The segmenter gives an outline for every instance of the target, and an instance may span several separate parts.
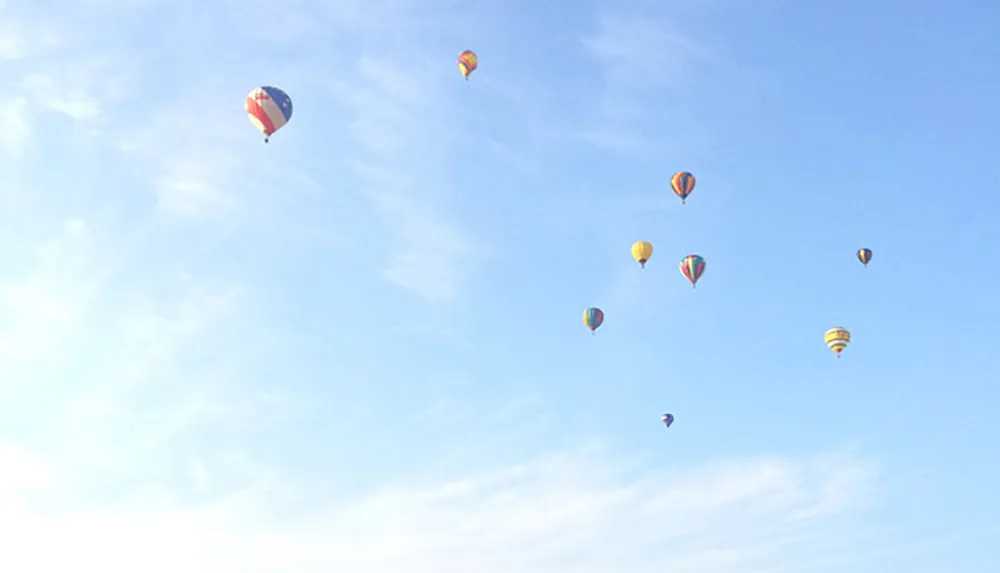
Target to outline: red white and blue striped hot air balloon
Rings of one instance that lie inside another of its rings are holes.
[[[271,86],[264,86],[253,89],[245,99],[245,108],[251,121],[265,136],[265,143],[269,142],[269,137],[284,126],[291,118],[293,110],[292,102],[289,96],[282,90]]]

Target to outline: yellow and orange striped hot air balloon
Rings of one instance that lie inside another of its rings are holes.
[[[458,56],[457,63],[459,70],[467,81],[472,72],[476,70],[478,66],[478,58],[476,54],[470,50],[465,50]]]
[[[842,351],[849,343],[851,339],[851,335],[849,331],[842,327],[835,327],[826,331],[824,338],[826,344],[837,356],[839,358]]]

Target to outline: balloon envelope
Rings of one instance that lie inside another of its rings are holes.
[[[682,259],[680,266],[680,271],[683,276],[689,280],[694,287],[704,272],[706,264],[703,258],[695,253]]]
[[[694,189],[696,182],[694,175],[686,171],[682,171],[674,174],[671,178],[671,186],[676,195],[685,203],[687,198]]]
[[[826,344],[839,358],[842,351],[849,343],[851,339],[851,335],[849,331],[842,327],[834,327],[825,332],[824,339]]]
[[[596,307],[592,307],[585,310],[583,314],[583,323],[592,331],[594,331],[603,324],[604,314],[602,310]]]
[[[478,68],[478,58],[476,54],[470,50],[465,50],[458,56],[457,63],[459,69],[463,76],[467,80],[470,74]]]
[[[653,246],[649,243],[645,241],[638,241],[632,245],[631,252],[634,259],[644,268],[645,263],[650,259],[653,253]]]
[[[245,108],[251,122],[268,138],[284,126],[292,118],[293,109],[292,102],[289,96],[281,89],[269,86],[254,88],[245,99]]]
[[[873,253],[870,249],[866,248],[862,248],[857,251],[856,255],[858,260],[865,266],[871,261]]]

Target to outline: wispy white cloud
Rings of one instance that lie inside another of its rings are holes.
[[[144,166],[159,213],[215,225],[301,234],[329,244],[331,233],[340,233],[341,244],[372,243],[371,235],[381,235],[382,277],[435,303],[450,301],[460,294],[472,267],[467,256],[477,244],[479,258],[485,256],[480,242],[459,224],[460,218],[447,204],[454,196],[455,158],[449,151],[456,142],[444,119],[450,116],[445,86],[456,86],[455,70],[443,67],[420,53],[400,48],[429,29],[442,29],[464,17],[456,2],[432,2],[418,10],[395,0],[373,4],[330,4],[301,1],[285,7],[276,20],[268,20],[262,42],[294,48],[306,55],[282,70],[260,77],[261,70],[233,70],[229,75],[209,61],[196,59],[189,67],[206,81],[173,83],[165,90],[148,70],[153,69],[141,49],[126,59],[79,57],[26,74],[18,83],[32,109],[53,111],[80,120],[110,121],[108,140],[115,142],[132,166]],[[242,98],[256,82],[276,83],[289,90],[296,104],[296,116],[268,149],[262,149],[242,111]],[[249,36],[260,21],[249,22],[246,15],[260,13],[243,2],[224,3],[200,15],[195,21],[236,29]],[[306,147],[314,140],[329,146],[332,164],[342,165],[348,172],[323,185],[312,173],[327,166],[304,159]],[[131,7],[169,23],[191,13],[194,4],[139,3]],[[289,198],[308,194],[316,223],[289,215]],[[30,124],[23,130],[8,131],[3,142],[13,153],[30,135]],[[331,201],[338,203],[334,216],[346,224],[334,226],[318,218]],[[316,41],[328,42],[331,35],[338,37],[340,48],[333,55]],[[374,219],[382,232],[357,228],[357,221]],[[115,110],[123,116],[108,118],[106,105],[127,100]],[[337,82],[332,92],[321,93],[327,77]],[[327,111],[339,102],[342,106],[333,123]],[[91,9],[107,9],[101,2],[89,2]],[[375,43],[372,38],[386,36],[393,41]]]
[[[6,128],[0,133],[0,144],[6,154],[16,157],[20,157],[29,141],[31,136],[31,126],[28,116],[28,100],[23,97],[16,97],[0,101],[0,120]]]
[[[187,91],[181,101],[164,102],[144,124],[126,131],[119,142],[125,155],[147,166],[156,196],[157,206],[166,214],[217,221],[231,213],[242,197],[252,196],[254,189],[260,186],[252,175],[252,159],[242,152],[245,148],[239,144],[248,134],[245,125],[226,122],[216,113],[192,114],[185,111],[186,107],[214,110],[220,107],[219,99]],[[239,119],[234,113],[229,120]]]
[[[148,499],[136,509],[41,513],[42,501],[0,514],[0,528],[12,549],[0,554],[0,566],[28,573],[52,570],[93,559],[111,573],[142,567],[150,571],[183,570],[252,573],[291,568],[304,573],[342,568],[370,571],[550,571],[663,571],[728,573],[748,570],[797,571],[864,547],[833,547],[825,539],[831,534],[854,525],[850,515],[863,509],[878,478],[872,467],[860,460],[843,456],[796,459],[767,458],[735,460],[694,469],[622,473],[613,455],[575,452],[551,455],[528,463],[422,483],[398,480],[344,504],[316,507],[301,515],[279,517],[272,501],[288,494],[287,487],[298,488],[295,495],[309,497],[308,487],[274,477],[235,487],[200,503]],[[4,484],[7,493],[30,484],[51,496],[73,485],[23,450],[2,449],[19,479]],[[60,547],[60,552],[36,551],[43,544]],[[205,470],[193,470],[206,480]]]
[[[107,119],[107,106],[122,100],[131,93],[129,59],[109,56],[85,48],[66,36],[66,30],[72,29],[72,23],[56,18],[49,19],[10,10],[0,25],[0,59],[12,61],[6,74],[10,79],[8,99],[2,103],[0,114],[5,126],[0,143],[9,156],[21,161],[32,145],[42,122],[52,113],[64,116],[91,135],[97,135]],[[61,125],[54,131],[66,131]]]
[[[95,120],[101,117],[107,105],[123,99],[130,93],[130,76],[125,62],[109,58],[90,55],[43,67],[44,72],[30,72],[17,82],[17,87],[32,103],[77,120]]]
[[[24,56],[25,52],[24,39],[12,33],[0,36],[0,60],[15,60]],[[2,4],[0,8],[4,7]]]
[[[63,172],[50,175],[21,166],[5,174],[0,234],[8,246],[0,286],[0,436],[33,444],[53,467],[98,490],[111,487],[109,480],[145,479],[149,484],[163,479],[162,463],[188,454],[185,445],[197,429],[239,423],[242,414],[256,410],[257,387],[247,382],[235,397],[230,387],[254,350],[254,329],[247,327],[249,290],[245,284],[220,274],[183,272],[189,257],[165,228],[140,210],[123,217],[121,207],[109,201],[108,187],[101,178],[67,177],[68,185],[45,185]],[[56,154],[63,170],[74,170],[76,147],[66,151],[63,138],[50,134],[35,150],[48,166]],[[72,504],[102,497],[99,490],[64,502]],[[116,188],[114,198],[129,203],[130,196]]]
[[[50,75],[32,74],[23,79],[18,85],[21,90],[30,94],[33,101],[75,119],[93,119],[99,115],[100,109],[96,100],[84,94],[76,93],[68,99],[60,92],[64,91],[56,88],[54,80]]]
[[[610,83],[619,88],[648,89],[668,88],[674,91],[687,89],[697,73],[698,64],[710,63],[718,58],[710,48],[681,33],[678,25],[670,26],[665,14],[656,14],[649,10],[631,10],[626,12],[602,12],[598,14],[594,34],[584,39],[584,45],[604,64],[603,72]]]
[[[152,259],[142,250],[153,245],[146,237],[118,229],[110,231],[76,217],[65,222],[54,235],[35,242],[23,235],[22,251],[10,251],[22,261],[21,270],[8,269],[0,278],[0,304],[4,318],[0,331],[0,390],[23,405],[43,406],[54,414],[44,426],[57,425],[75,439],[98,430],[113,430],[113,416],[129,415],[131,401],[142,398],[142,391],[164,383],[174,385],[172,396],[183,399],[203,386],[202,378],[182,357],[192,349],[191,344],[203,344],[225,327],[227,314],[234,311],[240,287],[184,278],[161,260]],[[172,401],[154,403],[153,408],[170,408]],[[93,419],[76,420],[76,413],[84,417],[92,415]],[[0,409],[11,407],[6,399]]]
[[[452,223],[422,208],[416,203],[386,208],[393,214],[405,213],[400,225],[395,231],[402,245],[390,255],[383,273],[389,280],[420,294],[432,302],[446,302],[457,296],[464,282],[465,269],[474,265],[478,261],[472,261],[471,256],[474,249],[469,238]]]
[[[0,361],[0,385],[20,385],[45,357],[55,352],[66,337],[73,335],[79,320],[86,312],[101,278],[100,272],[81,274],[81,267],[88,264],[91,254],[91,242],[83,222],[79,220],[69,220],[55,236],[40,243],[29,244],[26,254],[32,270],[20,276],[12,276],[7,272],[0,291],[0,301],[4,308],[4,327],[0,334],[0,352],[4,352]]]
[[[0,443],[0,465],[4,470],[0,475],[0,514],[24,509],[27,497],[36,491],[55,487],[59,485],[56,472],[40,457],[24,445],[13,443]]]
[[[54,28],[48,25],[41,25],[35,20],[22,17],[13,10],[9,10],[8,2],[1,2],[0,7],[3,16],[0,20],[0,61],[12,62],[33,56],[39,55],[61,43],[61,36],[55,32]]]
[[[593,57],[603,78],[605,87],[593,110],[596,123],[581,129],[578,134],[583,141],[604,148],[632,154],[643,154],[660,151],[665,143],[660,130],[661,122],[670,119],[673,133],[688,133],[690,120],[689,106],[698,88],[698,80],[720,58],[710,47],[688,36],[676,18],[652,6],[625,10],[608,10],[597,13],[594,30],[581,41]]]
[[[431,302],[445,302],[455,297],[463,285],[470,254],[479,242],[458,225],[458,215],[444,203],[455,196],[460,160],[452,150],[461,147],[462,137],[438,126],[448,124],[451,99],[439,85],[448,85],[439,67],[417,55],[412,55],[405,61],[363,56],[357,63],[357,79],[336,85],[335,94],[349,112],[349,123],[357,151],[352,157],[352,165],[363,181],[361,192],[370,199],[386,223],[390,235],[389,254],[383,273],[386,278],[421,295]]]
[[[255,346],[255,331],[274,332],[276,325],[253,325],[253,288],[220,272],[184,273],[204,250],[179,232],[176,218],[193,220],[206,237],[218,238],[237,227],[242,238],[287,216],[297,192],[289,181],[306,181],[315,163],[295,161],[295,139],[286,136],[265,147],[242,112],[242,98],[250,86],[232,77],[156,90],[142,49],[120,58],[105,45],[103,57],[84,49],[30,62],[14,77],[19,98],[3,109],[9,116],[3,142],[13,161],[22,156],[35,126],[45,142],[31,149],[49,164],[56,155],[70,185],[46,189],[44,174],[16,168],[5,172],[1,231],[18,263],[0,271],[0,420],[0,435],[21,436],[26,428],[53,470],[74,477],[76,490],[59,499],[67,505],[109,502],[108,493],[140,482],[143,495],[171,499],[182,491],[211,492],[265,473],[232,435],[265,430],[288,402],[272,382],[249,374],[268,353]],[[345,130],[340,142],[364,152],[350,158],[356,167],[372,166],[365,187],[326,189],[327,194],[358,193],[379,216],[389,247],[383,264],[385,277],[436,302],[456,297],[464,280],[458,260],[470,244],[442,206],[448,187],[430,188],[439,172],[449,168],[444,145],[430,137],[436,114],[445,114],[431,83],[399,62],[362,56],[354,73],[329,74],[345,82],[337,88],[356,130]],[[103,136],[90,147],[67,150],[66,119],[74,125],[100,125]],[[289,127],[309,138],[308,118],[323,115],[305,106]],[[317,95],[305,89],[292,93],[316,101]],[[368,213],[349,205],[356,220]],[[398,126],[402,140],[386,136]],[[308,215],[293,222],[308,227]],[[369,95],[384,107],[372,109]],[[417,121],[429,109],[432,117]]]

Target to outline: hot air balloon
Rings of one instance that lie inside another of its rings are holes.
[[[245,107],[251,121],[265,136],[265,143],[269,142],[269,137],[284,126],[291,118],[293,110],[292,102],[289,96],[283,91],[275,87],[263,86],[252,90],[246,98]]]
[[[604,314],[602,310],[596,307],[592,307],[585,310],[583,314],[583,323],[594,333],[597,328],[601,326],[604,320]]]
[[[478,58],[476,54],[470,50],[465,50],[458,56],[457,63],[459,70],[467,81],[472,72],[476,70],[478,66]]]
[[[669,428],[674,421],[674,416],[669,413],[664,413],[661,419],[665,427]]]
[[[871,250],[867,248],[862,248],[857,251],[856,255],[858,260],[866,267],[871,260],[873,254]]]
[[[685,257],[680,264],[680,271],[684,277],[688,279],[691,283],[693,288],[695,287],[697,282],[704,272],[706,264],[703,258],[698,255],[693,254]]]
[[[837,356],[839,358],[842,351],[850,342],[851,336],[849,331],[842,327],[835,327],[826,331],[824,338],[826,344]]]
[[[632,245],[631,252],[634,259],[644,268],[645,264],[653,254],[653,247],[649,242],[643,241],[638,241]]]
[[[686,204],[686,199],[694,189],[696,182],[694,175],[686,171],[682,171],[674,174],[671,178],[671,186],[676,195],[682,200],[682,204]]]

